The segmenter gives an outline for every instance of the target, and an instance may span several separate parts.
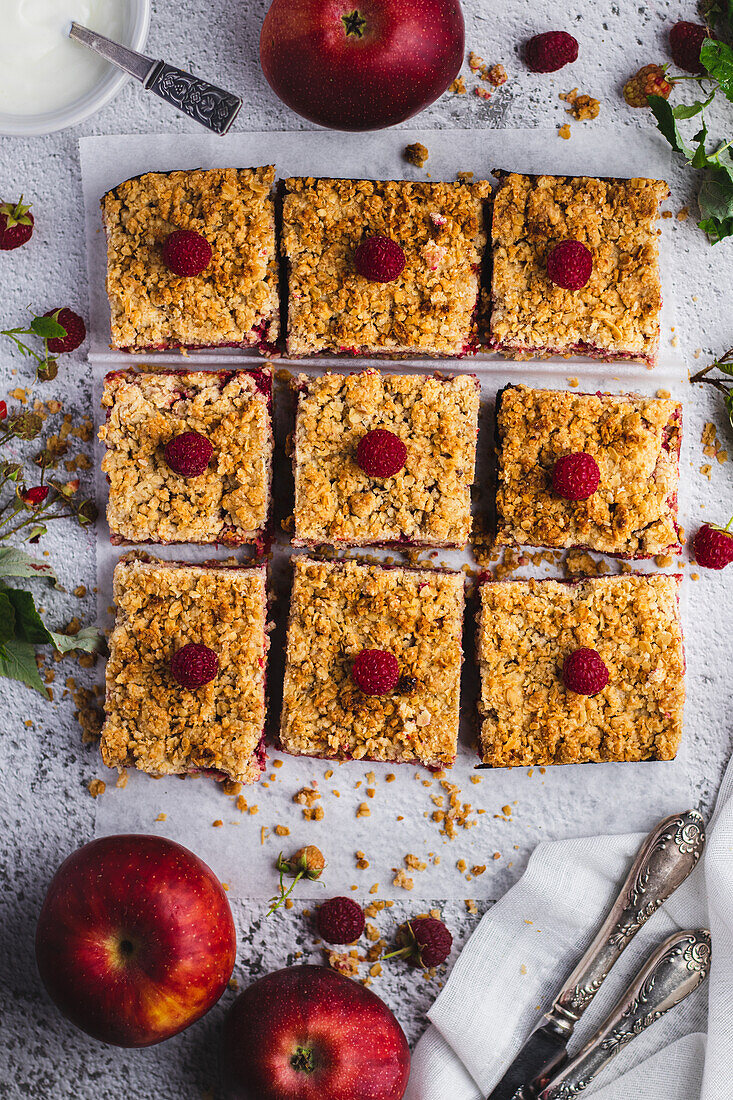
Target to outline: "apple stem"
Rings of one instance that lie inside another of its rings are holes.
[[[366,26],[366,20],[360,14],[358,10],[355,10],[341,17],[347,36],[354,36],[360,38],[362,37]]]
[[[309,1074],[315,1071],[315,1061],[313,1056],[313,1052],[311,1049],[299,1046],[291,1057],[290,1061],[292,1068],[298,1072],[303,1072]]]

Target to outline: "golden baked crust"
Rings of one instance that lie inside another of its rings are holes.
[[[464,585],[461,573],[369,566],[352,561],[326,562],[297,557],[295,563],[287,646],[280,736],[282,748],[289,753],[309,756],[418,762],[430,766],[450,766],[455,758],[458,732]],[[350,672],[354,657],[367,648],[387,649],[397,657],[403,679],[389,698],[363,695],[352,681]]]
[[[348,375],[328,373],[319,377],[301,376],[295,442],[295,545],[331,545],[354,546],[409,540],[413,545],[462,546],[467,542],[471,530],[470,491],[474,476],[480,386],[473,375],[433,377],[422,375],[389,375],[372,369]],[[404,440],[408,453],[404,469],[388,479],[370,477],[356,463],[355,454],[360,438],[375,428],[385,428]]]
[[[195,566],[151,560],[120,561],[114,571],[114,596],[117,606],[116,623],[109,642],[110,655],[106,672],[106,720],[100,737],[103,760],[110,767],[134,767],[154,775],[181,774],[210,769],[239,782],[256,782],[264,766],[265,672],[268,643],[266,616],[266,567]],[[220,669],[217,678],[195,692],[182,688],[169,672],[169,664],[177,650],[190,642],[207,645],[219,655]]]
[[[262,347],[276,343],[279,331],[278,271],[273,194],[274,166],[245,169],[222,169],[149,173],[122,183],[104,196],[101,203],[108,251],[107,288],[111,312],[112,346],[133,352],[158,348],[216,346]],[[172,231],[183,229],[196,231],[206,238],[213,249],[213,261],[202,275],[188,278],[175,275],[163,263],[160,247]]]
[[[443,183],[296,178],[285,180],[282,250],[288,265],[288,354],[298,356],[331,353],[454,356],[475,350],[480,269],[485,244],[484,205],[491,191],[487,181]],[[406,255],[406,268],[396,280],[386,283],[372,282],[357,274],[352,263],[355,250],[365,236],[387,235],[401,245]]]
[[[655,227],[659,203],[670,194],[666,182],[649,179],[604,179],[506,174],[494,201],[492,230],[493,252],[490,335],[490,347],[520,359],[536,355],[584,355],[604,359],[636,359],[651,365],[655,364],[659,340],[659,317],[662,301]],[[567,291],[554,284],[545,273],[548,248],[568,238],[584,243],[593,254],[593,269],[589,282],[579,291]]]
[[[670,760],[677,754],[682,732],[685,663],[678,603],[680,575],[619,575],[566,583],[550,580],[491,582],[481,586],[477,652],[481,677],[481,754],[484,764],[494,767],[614,761]],[[597,650],[610,672],[609,684],[596,696],[581,696],[564,688],[561,669],[567,655],[582,646]]]
[[[262,533],[268,520],[273,442],[268,400],[272,372],[267,367],[255,375],[246,371],[165,371],[159,372],[115,371],[106,377],[102,403],[109,416],[98,432],[107,449],[101,466],[109,481],[107,516],[113,542],[202,543],[220,542],[234,546],[252,540]],[[193,430],[207,437],[215,449],[207,472],[197,477],[183,477],[169,468],[164,457],[165,446],[173,437]]]
[[[677,401],[633,395],[586,394],[508,386],[498,396],[496,421],[498,465],[497,508],[497,544],[564,548],[580,546],[618,556],[644,558],[679,550],[677,500],[682,419],[681,405]],[[577,452],[590,453],[600,468],[600,488],[587,500],[573,501],[559,497],[552,490],[552,470],[558,457]]]

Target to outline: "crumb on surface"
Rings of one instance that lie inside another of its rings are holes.
[[[419,141],[406,146],[403,154],[406,161],[411,164],[421,169],[429,158],[429,151],[427,147]]]
[[[448,93],[460,95],[466,94],[467,90],[464,77],[460,75],[449,85]]]
[[[409,877],[404,869],[399,869],[392,880],[394,885],[408,891],[414,890],[414,880],[410,877]]]
[[[94,778],[87,783],[87,787],[90,794],[95,799],[106,791],[106,784],[102,779]]]
[[[566,140],[570,138],[571,134],[570,124],[566,123],[558,127],[558,136]]]

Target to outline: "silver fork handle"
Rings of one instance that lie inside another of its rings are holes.
[[[546,1017],[568,1039],[572,1033],[575,1025],[592,1000],[618,958],[644,924],[691,873],[699,860],[705,844],[704,820],[696,810],[689,810],[665,819],[651,832],[642,846],[622,886],[618,897],[593,942],[570,976]]]
[[[676,932],[656,949],[631,985],[624,993],[594,1036],[549,1085],[539,1093],[537,1100],[571,1100],[584,1090],[604,1067],[631,1041],[662,1016],[692,993],[707,977],[711,955],[710,932],[704,928],[691,931]]]

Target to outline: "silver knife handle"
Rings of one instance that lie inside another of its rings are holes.
[[[160,61],[145,81],[145,87],[179,110],[220,136],[227,133],[242,107],[242,99],[191,74]]]
[[[705,844],[704,820],[696,810],[689,810],[664,819],[649,835],[642,846],[622,886],[618,897],[593,942],[568,979],[564,988],[547,1014],[547,1019],[559,1027],[569,1038],[576,1023],[588,1006],[622,952],[645,923],[690,874],[699,860]]]
[[[696,989],[707,978],[711,954],[710,934],[705,928],[692,931],[676,932],[656,949],[628,989],[621,997],[595,1035],[538,1096],[536,1100],[571,1100],[584,1090],[602,1069],[632,1040]]]

